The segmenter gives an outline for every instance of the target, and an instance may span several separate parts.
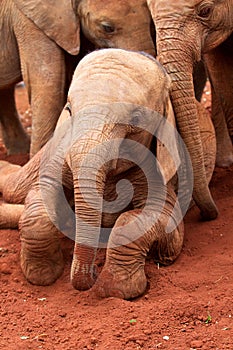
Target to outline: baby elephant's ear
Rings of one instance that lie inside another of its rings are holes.
[[[166,103],[165,116],[164,120],[157,132],[157,158],[159,165],[160,171],[163,177],[164,184],[168,183],[176,173],[180,165],[180,159],[178,149],[178,137],[173,109],[170,99],[169,97]]]
[[[67,119],[71,118],[71,113],[70,106],[69,102],[67,102],[62,111],[60,115],[56,125],[56,129],[58,129],[66,120],[67,122]]]
[[[31,20],[50,38],[66,51],[73,55],[79,54],[80,44],[80,25],[79,18],[77,17],[72,5],[72,0],[13,0],[16,5],[21,12],[27,17]]]

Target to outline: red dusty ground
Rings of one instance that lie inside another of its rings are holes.
[[[104,350],[165,349],[169,350],[212,349],[218,350],[233,349],[233,305],[232,301],[233,273],[233,168],[227,169],[216,169],[211,185],[213,196],[218,206],[220,214],[217,220],[209,222],[200,222],[197,208],[193,208],[185,218],[185,241],[181,255],[172,266],[160,268],[151,261],[146,263],[146,272],[148,279],[148,289],[145,295],[133,301],[125,301],[112,298],[97,301],[87,292],[80,292],[73,289],[69,280],[70,267],[72,255],[72,243],[65,237],[62,242],[66,264],[64,274],[54,285],[47,287],[33,286],[25,280],[19,265],[20,242],[18,230],[0,230],[0,349],[9,350],[45,349],[52,350]],[[25,113],[27,106],[24,89],[17,89],[18,106],[25,126],[31,125],[26,119],[30,113]],[[5,159],[22,164],[27,160],[27,156],[13,157],[7,158],[4,153],[4,149],[1,145],[0,159]],[[102,253],[98,259],[100,270],[104,260]],[[208,89],[205,94],[207,108],[208,106]]]

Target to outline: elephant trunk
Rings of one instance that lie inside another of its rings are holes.
[[[75,203],[76,233],[73,260],[71,270],[71,281],[74,287],[79,290],[85,290],[90,288],[95,281],[95,267],[94,265],[97,249],[99,245],[99,238],[101,229],[105,184],[107,174],[110,170],[115,169],[117,156],[118,148],[113,146],[111,139],[112,135],[112,130],[107,131],[108,127],[105,125],[82,141],[80,140],[73,145],[70,152],[71,155],[68,161],[72,170],[74,187]],[[114,149],[114,155],[112,160],[112,149]],[[125,135],[120,136],[123,140]]]
[[[89,289],[93,285],[95,278],[94,264],[99,241],[100,230],[101,226],[103,194],[105,181],[104,175],[100,180],[94,180],[95,172],[90,164],[88,164],[82,169],[87,175],[75,177],[73,172],[74,181],[75,201],[76,225],[76,235],[71,272],[71,280],[73,285],[76,289],[83,290]],[[96,187],[98,187],[98,195],[96,195]],[[80,167],[77,167],[79,173]],[[86,201],[88,197],[88,204]]]
[[[209,190],[205,173],[204,160],[197,111],[195,100],[192,74],[193,70],[193,63],[198,57],[198,51],[195,52],[193,48],[189,45],[184,43],[179,37],[180,28],[174,29],[171,24],[167,30],[165,23],[156,22],[158,59],[164,66],[170,76],[172,81],[171,93],[171,98],[176,118],[178,129],[188,149],[192,163],[193,168],[194,182],[193,197],[201,212],[202,217],[208,220],[217,218],[218,212]]]

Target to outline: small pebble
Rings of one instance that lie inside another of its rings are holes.
[[[196,349],[197,349],[202,347],[203,345],[203,341],[199,340],[193,340],[192,342],[191,340],[190,347]]]

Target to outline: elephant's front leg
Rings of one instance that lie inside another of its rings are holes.
[[[48,285],[54,282],[63,272],[63,257],[60,245],[59,234],[58,230],[51,221],[46,210],[46,206],[42,199],[41,192],[37,186],[28,193],[25,204],[25,209],[21,217],[19,224],[21,243],[21,257],[20,255],[22,269],[25,276],[32,284],[41,285]]]
[[[161,263],[166,265],[173,262],[179,254],[182,248],[184,231],[182,222],[177,225],[177,218],[180,218],[180,211],[177,216],[173,210],[176,198],[174,191],[169,191],[164,208],[157,206],[146,209],[136,209],[125,213],[120,216],[116,222],[111,234],[108,246],[105,266],[98,278],[96,283],[92,289],[98,296],[103,297],[113,296],[126,299],[134,298],[143,294],[147,285],[147,281],[144,269],[146,257],[152,248],[155,255],[155,259]],[[174,224],[172,231],[167,233],[168,224],[170,219]]]
[[[48,140],[51,137],[62,109],[65,102],[65,62],[64,53],[58,45],[50,39],[25,16],[22,20],[29,34],[30,39],[26,40],[22,32],[20,24],[16,25],[15,30],[20,52],[20,56],[23,78],[25,82],[29,97],[29,102],[32,109],[32,129],[30,155],[31,158]]]

